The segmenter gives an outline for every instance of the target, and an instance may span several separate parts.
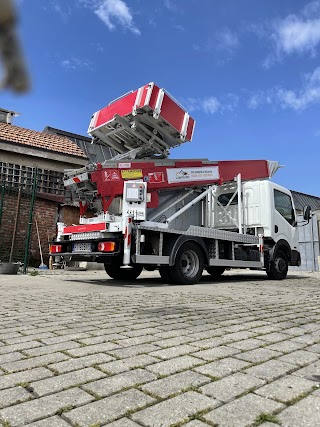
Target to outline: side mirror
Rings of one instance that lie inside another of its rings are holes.
[[[312,206],[308,205],[303,208],[303,216],[304,220],[308,221],[309,222],[311,218],[311,207]]]

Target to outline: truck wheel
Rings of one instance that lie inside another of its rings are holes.
[[[171,277],[174,284],[183,284],[188,285],[197,283],[201,278],[204,266],[204,261],[201,249],[197,245],[192,242],[185,242],[180,248],[177,253],[175,263],[173,267],[169,267],[169,272]]]
[[[159,269],[159,273],[162,279],[163,283],[168,284],[172,284],[173,282],[173,280],[171,276],[170,271],[168,266],[160,266]]]
[[[132,280],[136,280],[139,275],[141,274],[143,267],[144,266],[136,264],[129,268],[123,268],[118,264],[104,264],[106,273],[113,279],[118,280],[128,281]]]
[[[286,278],[288,270],[288,260],[286,255],[283,251],[279,250],[278,250],[274,259],[271,263],[270,265],[270,269],[267,273],[269,279],[276,280],[282,280]]]
[[[216,266],[212,266],[207,268],[207,272],[211,275],[213,279],[217,279],[218,278],[224,273],[225,269],[225,267]]]

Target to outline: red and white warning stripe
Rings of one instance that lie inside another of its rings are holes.
[[[124,220],[125,222],[124,227],[125,225],[124,238],[124,250],[123,261],[123,265],[130,265],[131,257],[131,246],[132,226],[132,217],[128,216],[125,216]]]
[[[87,181],[89,178],[88,173],[86,172],[84,173],[83,173],[65,180],[64,182],[64,186],[68,186],[82,182]]]
[[[263,266],[264,264],[264,238],[263,234],[260,234],[258,235],[259,239],[259,246],[260,260]]]

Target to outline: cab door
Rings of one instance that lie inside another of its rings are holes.
[[[280,186],[274,185],[273,192],[273,201],[274,205],[273,218],[273,230],[274,240],[277,242],[282,239],[288,242],[291,250],[298,250],[298,233],[297,226],[295,209],[291,193],[287,190]]]

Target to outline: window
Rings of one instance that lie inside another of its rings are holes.
[[[222,206],[227,206],[230,201],[231,200],[233,196],[234,196],[234,197],[232,201],[231,204],[232,205],[237,205],[238,203],[238,197],[237,193],[235,196],[234,195],[234,193],[228,193],[226,194],[221,194],[218,198],[218,200]]]
[[[4,183],[6,186],[20,188],[27,191],[32,191],[34,168],[25,166],[1,162],[0,163],[0,184]],[[46,193],[60,196],[64,196],[63,172],[60,172],[42,169],[37,169],[37,191],[41,193]]]
[[[292,225],[294,224],[295,220],[295,216],[291,198],[290,196],[278,190],[274,190],[274,195],[275,209]]]

